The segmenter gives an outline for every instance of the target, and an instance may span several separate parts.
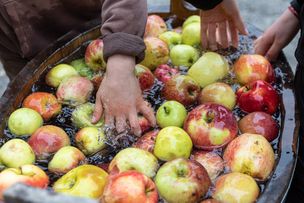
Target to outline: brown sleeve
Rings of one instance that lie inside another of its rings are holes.
[[[138,63],[143,60],[144,56],[145,45],[143,41],[143,37],[147,18],[147,0],[101,0],[102,6],[102,15],[101,13],[102,21],[101,33],[104,41],[104,57],[106,61],[110,55],[116,54],[120,54],[132,56],[136,57],[136,62]]]

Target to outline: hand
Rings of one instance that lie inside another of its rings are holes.
[[[201,19],[201,32],[202,46],[204,50],[208,48],[212,50],[218,50],[217,42],[220,43],[223,48],[226,48],[231,45],[237,48],[238,46],[238,32],[244,35],[248,34],[239,12],[239,10],[235,1],[236,0],[223,0],[223,2],[218,5],[214,8],[209,10],[204,11],[203,9],[200,13]]]
[[[119,55],[112,55],[107,62],[107,70],[96,96],[96,100],[95,109],[92,122],[94,123],[99,120],[103,112],[105,117],[105,124],[109,126],[116,126],[117,131],[120,133],[124,131],[128,127],[127,122],[128,121],[132,131],[135,135],[139,136],[141,132],[137,116],[138,112],[142,113],[149,121],[153,127],[156,123],[153,109],[143,100],[139,84],[134,72],[135,62],[134,57]]]
[[[297,33],[299,29],[299,21],[295,15],[293,14],[288,10],[286,10],[279,18],[279,19],[272,24],[265,32],[265,33],[256,40],[254,46],[255,51],[257,54],[264,55],[267,59],[271,61],[275,60],[278,56],[280,52],[294,37]]]

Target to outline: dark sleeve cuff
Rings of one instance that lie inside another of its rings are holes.
[[[302,0],[293,0],[291,3],[292,8],[299,14],[301,10],[301,8],[303,4]]]
[[[104,59],[107,61],[108,58],[113,55],[118,54],[126,55],[135,57],[136,61],[136,63],[140,63],[144,58],[145,54],[144,52],[146,47],[144,42],[142,38],[131,34],[119,32],[117,33],[109,34],[103,37],[104,47]]]
[[[208,10],[212,9],[222,2],[224,0],[185,0],[197,8],[199,8],[203,10]]]

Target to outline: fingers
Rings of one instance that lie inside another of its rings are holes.
[[[214,23],[210,23],[208,26],[208,42],[209,48],[213,51],[217,50],[216,34],[216,24]]]
[[[240,33],[240,34],[244,35],[248,35],[248,32],[244,23],[239,13],[236,13],[238,14],[232,16],[232,20],[236,28]]]
[[[203,49],[207,49],[208,47],[208,38],[207,33],[208,29],[208,25],[204,23],[201,23],[201,39],[202,47]],[[201,22],[203,22],[202,20]]]
[[[229,45],[228,40],[227,25],[226,21],[222,21],[224,22],[221,22],[218,24],[219,34],[221,44],[223,47],[224,48],[228,48]]]
[[[107,109],[105,109],[105,125],[106,125],[110,127],[114,127],[114,117],[110,112],[109,113]]]
[[[265,40],[264,36],[262,36],[260,37],[255,41],[254,46],[255,53],[258,54],[265,56],[269,49],[270,49],[272,42],[271,44],[269,40]]]
[[[137,136],[140,136],[141,134],[141,129],[138,121],[137,112],[134,110],[130,112],[129,117],[129,121],[132,132]]]
[[[147,118],[153,128],[156,124],[156,120],[153,109],[145,102],[143,102],[140,107],[139,111],[142,113],[145,118]]]
[[[239,38],[237,29],[235,27],[232,22],[229,22],[228,25],[229,25],[229,29],[231,41],[232,46],[236,48],[238,47]]]
[[[118,133],[124,132],[127,128],[127,125],[125,116],[121,115],[119,116],[117,116],[116,119],[116,128]]]
[[[270,48],[267,52],[265,56],[269,61],[274,61],[276,58],[277,60],[277,58],[279,54],[282,49],[282,48],[279,43],[278,44],[275,40],[274,42]]]
[[[98,93],[97,93],[95,105],[93,114],[92,121],[93,124],[97,123],[100,119],[102,115],[103,111],[102,101],[101,100],[100,96],[98,96]]]

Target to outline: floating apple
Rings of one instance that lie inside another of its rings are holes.
[[[201,92],[198,98],[200,104],[202,104],[210,102],[222,105],[226,107],[232,111],[236,103],[236,96],[234,92],[230,86],[224,83],[217,82],[206,86]]]
[[[266,180],[274,168],[275,158],[274,152],[270,144],[262,135],[245,133],[235,139],[229,144],[225,150],[223,158],[227,165],[229,169],[233,172],[237,172],[244,173],[250,175],[255,178],[263,181]]]
[[[269,114],[262,112],[253,112],[243,117],[239,122],[239,128],[242,133],[247,133],[258,134],[262,135],[270,142],[277,138],[279,131],[279,127],[276,121]]]
[[[191,15],[193,16],[189,16],[184,22],[182,27],[184,28],[188,25],[192,23],[200,23],[201,21],[201,19],[199,15]]]
[[[158,66],[162,64],[166,64],[168,62],[169,58],[169,49],[166,43],[158,38],[153,37],[149,37],[144,40],[146,47],[145,53],[145,57],[141,64],[147,67],[151,70],[153,70]]]
[[[32,109],[36,111],[42,116],[45,121],[47,121],[53,117],[55,117],[57,115],[61,112],[61,104],[57,101],[56,97],[52,94],[44,92],[35,92],[27,96],[23,102],[23,107]]]
[[[48,186],[49,180],[48,176],[46,174],[43,170],[38,167],[34,165],[24,165],[17,168],[10,168],[6,169],[0,173],[0,200],[3,200],[3,192],[8,188],[13,185],[17,183],[22,183],[32,187],[40,188],[44,189]]]
[[[235,62],[233,70],[239,83],[243,85],[248,84],[257,80],[261,80],[269,82],[273,82],[275,79],[274,71],[271,64],[270,63],[266,58],[260,55],[243,55]]]
[[[167,101],[161,105],[157,111],[156,116],[157,124],[162,128],[170,126],[182,127],[183,125],[183,123],[187,115],[187,111],[184,106],[184,105],[176,101]]]
[[[167,31],[167,27],[165,22],[164,21],[160,16],[156,15],[149,15],[147,19],[147,20],[144,37],[157,37],[161,34]]]
[[[89,68],[91,68],[93,71],[104,70],[106,69],[106,63],[103,56],[103,50],[104,44],[102,40],[101,39],[97,39],[90,42],[90,43],[87,47],[85,53],[85,62]]]
[[[234,202],[249,203],[256,202],[257,199],[259,195],[259,188],[257,184],[254,179],[250,176],[245,174],[239,173],[230,173],[222,176],[218,178],[215,184],[215,190],[213,194],[212,193],[212,197],[220,202]]]
[[[143,174],[136,171],[126,171],[119,174],[114,175],[110,175],[106,184],[102,198],[102,203],[131,203],[135,202],[142,203],[158,203],[158,193],[155,185],[153,181],[149,178]]]
[[[157,79],[162,82],[165,83],[168,81],[174,76],[178,74],[179,74],[179,70],[177,68],[173,68],[166,64],[163,64],[159,66],[155,69],[154,74]]]
[[[108,175],[105,171],[98,167],[93,165],[82,165],[73,169],[67,173],[59,179],[54,183],[53,188],[55,192],[63,193],[69,195],[81,197],[92,198],[98,199],[102,196]]]
[[[183,27],[182,36],[182,43],[185,44],[193,46],[199,46],[201,42],[201,29],[200,22],[193,22]]]
[[[279,103],[279,97],[277,92],[271,85],[266,82],[261,80],[257,80],[249,84],[238,89],[236,94],[239,107],[244,111],[249,113],[257,111],[260,111],[265,112],[269,114],[274,114],[278,107]]]
[[[56,152],[54,156],[48,164],[48,170],[56,174],[65,174],[74,168],[83,163],[84,163],[85,159],[85,157],[83,153],[78,149],[74,147],[70,146],[66,146],[64,147],[63,147]]]
[[[69,104],[67,105],[75,106],[86,103],[91,95],[93,91],[94,87],[91,81],[86,78],[78,76],[73,76],[62,81],[59,86],[56,93],[57,98],[60,103]]]
[[[211,182],[207,173],[203,166],[196,162],[189,160],[180,158],[168,162],[161,166],[157,173],[155,179],[155,183],[159,192],[160,196],[164,198],[168,202],[181,202],[194,203],[198,202],[200,198],[206,194],[211,184]]]
[[[199,83],[202,88],[219,80],[223,78],[228,74],[229,66],[229,65],[226,59],[222,56],[214,52],[207,52],[197,60],[191,67],[188,72],[189,76],[190,76]]]
[[[15,110],[10,116],[8,120],[8,127],[11,133],[12,133],[17,136],[28,136],[32,134],[36,130],[43,125],[43,119],[39,113],[34,110],[27,108],[22,108]]]
[[[184,124],[184,129],[190,136],[194,145],[198,148],[208,150],[223,147],[236,137],[238,130],[237,122],[232,112],[224,106],[213,103],[207,103],[197,107],[190,112],[187,117]]]
[[[78,76],[78,72],[71,66],[67,64],[59,64],[51,69],[47,74],[45,79],[47,84],[50,86],[57,88],[64,79],[74,76]]]
[[[154,177],[159,166],[158,163],[157,158],[151,153],[147,151],[137,148],[127,148],[122,150],[114,157],[114,158],[111,162],[109,168],[110,173],[113,174],[119,173],[130,170],[135,170],[139,172],[144,174],[149,177],[152,178]]]
[[[192,142],[188,134],[182,129],[178,127],[176,127],[170,126],[172,127],[167,127],[162,129],[157,135],[154,150],[154,155],[161,160],[165,161],[169,161],[178,158],[189,158],[191,153],[192,147]]]
[[[184,75],[177,75],[173,77],[167,82],[166,82],[164,87],[162,91],[162,95],[164,96],[166,100],[174,100],[179,102],[184,105],[190,105],[195,103],[196,102],[200,92],[200,88],[196,81],[191,78],[191,77]]]
[[[142,91],[150,89],[153,86],[155,78],[154,77],[153,73],[146,67],[142,65],[138,64],[135,67],[135,74],[139,81],[140,86]]]
[[[166,43],[170,49],[174,47],[176,45],[181,44],[182,38],[181,39],[181,34],[178,33],[173,31],[167,31],[159,35],[159,38],[165,42],[166,42]]]
[[[170,52],[170,57],[173,65],[178,66],[190,67],[191,66],[199,59],[199,54],[198,50],[193,47],[189,45],[184,44],[180,44],[173,47]]]
[[[92,79],[94,75],[94,71],[88,67],[89,66],[85,63],[85,59],[84,58],[80,58],[80,59],[73,60],[70,64],[78,73],[80,76],[88,78],[90,80]]]
[[[78,131],[75,137],[75,141],[78,148],[86,155],[90,155],[95,153],[105,148],[106,147],[106,143],[104,131],[102,128],[92,127],[85,127]]]
[[[31,136],[28,141],[29,144],[32,148],[36,155],[38,159],[46,159],[52,154],[58,151],[62,147],[70,145],[70,140],[68,136],[63,129],[53,125],[47,125],[41,127],[34,132]]]
[[[20,139],[12,139],[3,144],[3,145],[0,149],[0,156],[1,164],[5,165],[6,167],[13,168],[18,168],[24,165],[31,164],[35,163],[35,156],[34,152],[30,146],[29,144],[28,144],[24,141]]]
[[[148,132],[138,139],[132,146],[133,147],[142,149],[147,151],[151,153],[153,153],[156,138],[159,132],[159,130],[153,130],[149,132]]]

